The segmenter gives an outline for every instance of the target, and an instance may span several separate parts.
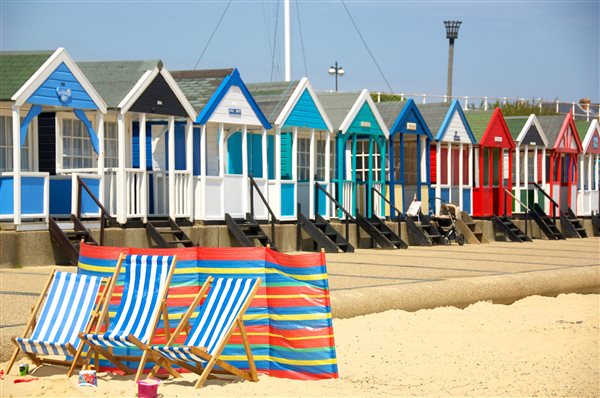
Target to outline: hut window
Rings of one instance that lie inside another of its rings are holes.
[[[12,171],[14,167],[13,162],[12,120],[12,116],[0,116],[0,171]],[[28,171],[32,169],[31,165],[30,150],[32,146],[33,133],[32,128],[34,122],[31,122],[28,128],[27,140],[21,147],[21,170]],[[25,118],[21,118],[22,123]]]
[[[448,183],[448,148],[441,148],[440,153],[440,174],[439,178],[441,186],[442,185],[447,185]]]
[[[417,154],[417,148],[416,141],[409,141],[405,140],[404,157],[404,184],[409,185],[417,185],[417,174],[419,154]]]
[[[63,119],[62,124],[63,148],[63,169],[89,168],[93,167],[93,153],[90,139],[83,123],[79,120],[67,119]]]
[[[113,122],[105,122],[104,131],[105,158],[105,167],[109,168],[114,167],[118,167],[118,148],[117,127],[117,123]]]
[[[356,165],[356,177],[358,181],[368,181],[369,173],[369,140],[360,140],[357,142]],[[374,182],[380,180],[381,168],[379,149],[377,143],[373,140],[372,149],[372,176]]]
[[[308,181],[310,176],[310,139],[306,138],[298,138],[298,149],[297,156],[298,167],[297,165],[298,173],[298,181]]]
[[[325,178],[325,140],[317,140],[316,143],[316,179],[322,182]]]
[[[460,148],[453,146],[452,151],[452,160],[451,158],[452,166],[452,170],[451,175],[452,181],[452,185],[457,186],[461,185],[460,184]],[[463,180],[464,184],[465,180]]]

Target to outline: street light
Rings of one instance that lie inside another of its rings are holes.
[[[336,66],[331,66],[328,71],[328,72],[331,76],[335,75],[335,90],[337,93],[338,89],[338,76],[343,76],[345,72],[343,68],[340,66],[338,66],[338,62],[336,60],[335,65]]]
[[[444,21],[446,29],[446,36],[449,41],[449,47],[448,70],[447,94],[446,96],[447,100],[451,100],[452,96],[452,85],[453,63],[454,41],[458,36],[458,31],[462,21]]]

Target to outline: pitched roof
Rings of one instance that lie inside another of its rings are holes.
[[[45,62],[55,51],[0,51],[0,100],[9,100]]]
[[[579,136],[582,142],[583,142],[592,122],[592,118],[589,122],[584,120],[576,120],[575,123]]]
[[[480,143],[484,135],[493,113],[492,111],[483,111],[471,110],[465,113],[467,119],[469,124],[477,143]]]
[[[247,87],[264,114],[271,123],[274,123],[277,118],[281,113],[300,81],[292,81],[290,82],[282,82],[260,83],[247,84]]]
[[[546,115],[544,116],[538,116],[538,120],[548,140],[548,144],[550,148],[554,147],[554,146],[559,135],[566,116],[564,115]]]
[[[112,61],[90,62],[78,62],[79,67],[106,103],[109,108],[117,108],[120,103],[129,93],[144,74],[149,71],[162,64],[159,60],[151,60],[147,61]]]
[[[434,136],[438,133],[445,119],[451,104],[447,103],[430,103],[426,104],[420,104],[419,109],[424,119],[430,130]]]
[[[377,108],[379,112],[387,127],[391,130],[403,109],[407,103],[406,101],[387,101],[385,102],[376,103]]]
[[[505,117],[505,121],[510,131],[512,138],[516,141],[520,133],[524,127],[529,117],[527,116],[513,116],[509,117]]]
[[[198,70],[180,71],[173,71],[171,74],[197,112],[201,113],[202,110],[219,87],[224,78],[230,75],[234,70],[232,67],[227,69]]]
[[[342,123],[361,94],[360,92],[320,92],[317,95],[331,122],[335,131],[341,127]]]

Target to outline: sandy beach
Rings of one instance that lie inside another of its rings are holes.
[[[214,396],[550,396],[600,397],[600,319],[600,295],[567,294],[555,298],[532,296],[507,306],[480,301],[463,309],[444,307],[413,312],[394,310],[351,318],[334,320],[340,379],[321,381],[297,381],[261,376],[258,383],[210,380],[204,389],[197,391],[192,388],[195,376],[187,374],[183,379],[166,381],[158,388],[163,397]],[[67,379],[63,369],[45,366],[31,373],[40,379],[27,383],[13,384],[14,372],[0,382],[0,392],[3,397],[44,396],[48,397],[109,396],[135,397],[138,390],[131,377],[100,374],[97,388],[77,386],[77,376]]]

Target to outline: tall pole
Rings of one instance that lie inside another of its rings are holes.
[[[452,91],[453,69],[453,63],[454,43],[454,39],[450,37],[449,42],[448,65],[447,91],[447,96],[446,94],[447,101],[451,101],[452,99]]]
[[[454,42],[458,35],[458,31],[462,21],[444,21],[446,29],[446,36],[449,41],[448,71],[447,92],[446,97],[446,101],[452,101],[452,90],[453,68],[453,64]]]
[[[338,89],[338,71],[339,71],[338,67],[338,63],[336,60],[335,65],[335,71],[336,69],[335,76],[335,90],[337,93]]]
[[[290,0],[284,0],[284,49],[285,77],[285,81],[291,81],[291,45],[290,22]]]

